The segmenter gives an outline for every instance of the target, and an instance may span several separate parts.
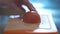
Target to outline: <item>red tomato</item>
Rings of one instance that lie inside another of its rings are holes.
[[[32,24],[36,23],[40,23],[41,21],[39,14],[38,14],[34,11],[29,11],[31,12],[27,12],[23,17],[23,22]]]

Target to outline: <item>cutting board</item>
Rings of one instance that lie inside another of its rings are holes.
[[[9,20],[7,24],[7,25],[4,30],[4,34],[34,34],[32,33],[37,34],[58,34],[58,32],[53,20],[52,15],[48,13],[40,13],[41,19],[41,23],[32,24],[24,23],[22,18],[21,20],[18,18],[12,18],[14,19],[10,18],[9,19]]]

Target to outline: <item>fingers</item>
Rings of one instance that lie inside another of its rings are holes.
[[[36,10],[32,4],[27,0],[24,0],[24,4],[28,7],[30,11],[36,11]]]
[[[11,6],[16,10],[17,15],[18,14],[21,14],[19,13],[24,14],[25,12],[25,10],[20,6],[21,7],[16,7],[18,6],[14,4],[14,5]]]
[[[1,6],[1,3],[6,4],[4,5],[8,7],[4,8],[3,7],[4,11],[2,12],[0,12],[0,14],[3,13],[1,14],[8,15],[13,15],[17,14],[15,15],[20,14],[24,14],[25,12],[25,10],[20,6],[21,7],[17,7],[17,5],[13,2],[15,1],[16,3],[16,0],[3,0],[3,2],[1,2],[0,3]],[[19,1],[22,2],[24,1]],[[5,11],[5,9],[6,9],[6,10]]]
[[[7,5],[9,7],[6,9],[7,10],[3,12],[4,14],[9,15],[20,15],[25,13],[24,10],[18,7],[17,6],[16,4],[12,3],[11,3]]]
[[[20,7],[20,11],[21,9],[24,13],[25,12],[27,11],[22,7]]]

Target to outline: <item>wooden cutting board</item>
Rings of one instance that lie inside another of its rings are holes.
[[[44,13],[39,12],[39,13],[41,17],[41,23],[33,24],[29,24],[25,23],[21,20],[17,18],[18,19],[9,19],[9,21],[5,29],[4,30],[4,34],[58,34],[58,31],[52,18],[52,15],[48,13],[44,12]],[[46,16],[48,17],[45,17]]]
[[[24,23],[22,20],[18,19],[9,19],[8,23],[5,29],[6,30],[33,30],[37,28],[38,28],[39,24],[40,23],[32,24]]]

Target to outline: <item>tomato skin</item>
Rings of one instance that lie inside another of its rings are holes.
[[[39,14],[35,13],[37,12],[30,12],[32,11],[28,12],[23,16],[23,22],[32,24],[36,23],[40,23],[41,21]]]

